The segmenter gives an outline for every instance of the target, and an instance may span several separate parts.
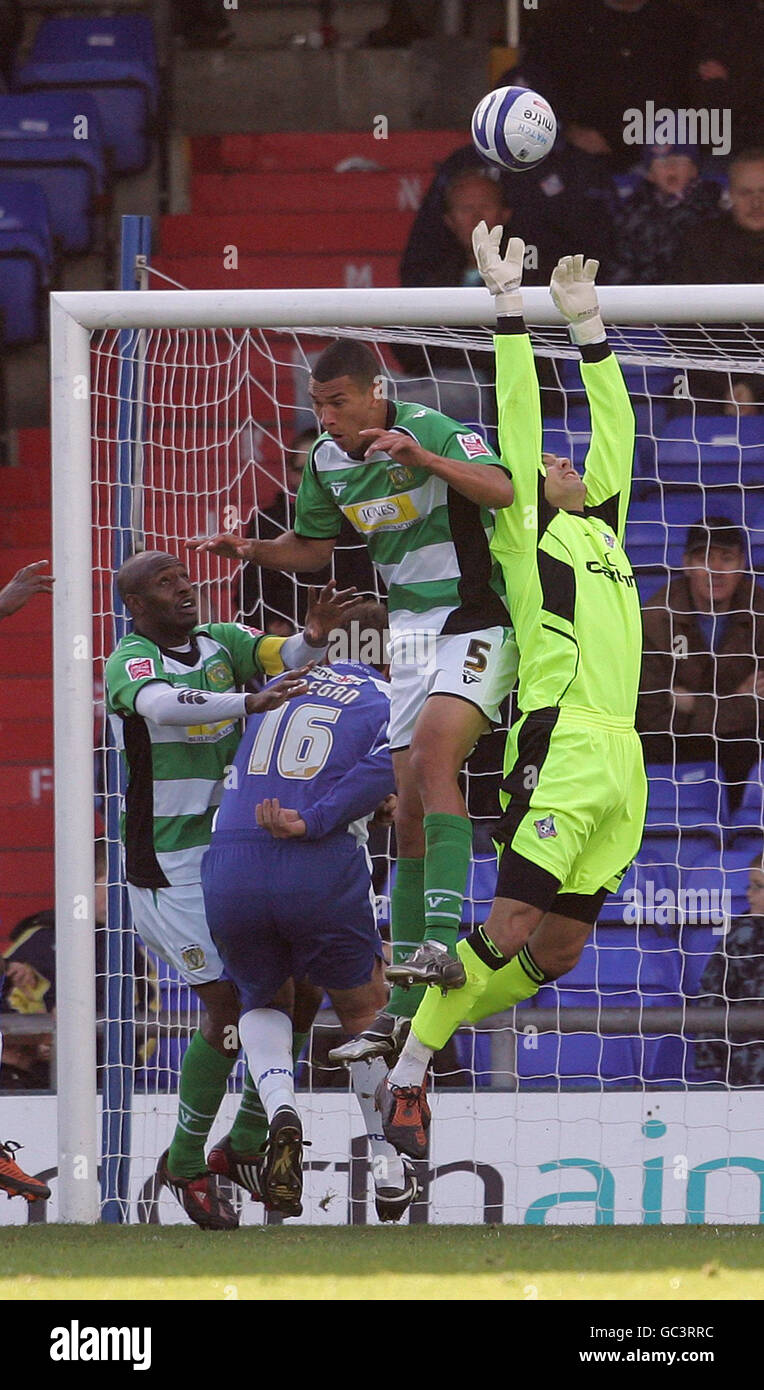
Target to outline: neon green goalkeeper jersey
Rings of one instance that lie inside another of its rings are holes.
[[[518,701],[522,713],[548,707],[576,707],[598,718],[634,721],[642,658],[641,611],[636,581],[622,545],[630,496],[635,427],[633,411],[619,366],[606,344],[585,348],[581,371],[590,409],[592,432],[585,463],[586,503],[583,514],[554,509],[545,501],[539,388],[528,334],[510,330],[495,337],[500,448],[512,472],[515,495],[514,505],[498,512],[491,551],[501,563],[520,655]]]
[[[423,627],[438,634],[463,633],[510,623],[500,565],[491,555],[489,544],[494,528],[493,511],[470,501],[424,467],[405,467],[384,453],[356,461],[323,432],[315,442],[301,481],[296,503],[295,533],[310,538],[336,537],[344,515],[366,543],[371,559],[389,591],[387,599],[391,634]],[[426,450],[443,457],[505,467],[478,433],[435,411],[412,403],[389,404],[387,428],[407,433]]]

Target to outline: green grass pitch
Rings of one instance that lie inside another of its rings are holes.
[[[0,1300],[109,1299],[162,1300],[512,1300],[761,1300],[764,1295],[764,1246],[760,1228],[751,1226],[575,1227],[446,1226],[386,1228],[300,1227],[243,1228],[237,1232],[209,1233],[186,1227],[68,1227],[55,1225],[5,1228],[0,1241]]]

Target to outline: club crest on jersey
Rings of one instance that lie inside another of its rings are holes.
[[[551,814],[545,818],[534,821],[534,826],[540,839],[557,837],[557,831],[554,820],[554,816]]]
[[[386,470],[392,484],[397,488],[405,488],[410,486],[414,483],[415,479],[413,472],[408,467],[398,464],[388,465]]]
[[[457,438],[467,458],[473,458],[479,456],[490,455],[490,451],[482,437],[478,432],[473,432],[466,434],[458,434]]]
[[[347,481],[336,481],[332,482],[329,482],[328,486],[332,494],[335,498],[339,498],[347,485]]]
[[[204,949],[199,946],[191,945],[181,949],[181,957],[186,968],[190,971],[197,971],[205,967],[206,961],[206,957]]]
[[[224,661],[217,661],[206,667],[206,678],[209,685],[212,690],[224,691],[230,688],[232,681],[232,674],[230,669]]]
[[[611,549],[615,547],[616,542],[614,537],[608,533],[603,533],[603,538],[606,545]]]
[[[128,661],[126,664],[126,669],[130,679],[135,681],[146,678],[153,678],[155,675],[155,669],[153,660],[149,658],[137,658]]]

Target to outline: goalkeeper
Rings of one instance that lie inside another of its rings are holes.
[[[487,921],[457,946],[467,983],[444,997],[438,989],[427,990],[398,1063],[376,1091],[385,1135],[403,1154],[424,1157],[429,1116],[424,1084],[430,1060],[463,1022],[476,1023],[535,994],[542,984],[565,974],[575,966],[607,893],[616,889],[641,843],[647,790],[640,740],[634,728],[642,652],[640,604],[635,579],[622,546],[631,482],[635,419],[621,373],[606,340],[594,284],[598,263],[578,256],[562,258],[551,277],[551,295],[581,353],[581,372],[590,408],[592,431],[583,479],[568,460],[543,453],[539,392],[530,340],[524,325],[520,290],[524,244],[513,237],[503,258],[499,251],[501,229],[480,224],[473,233],[477,262],[487,286],[496,297],[497,327],[495,346],[501,453],[512,471],[516,502],[498,514],[491,551],[501,562],[520,653],[518,704],[523,713],[508,735],[501,800],[504,813],[494,836],[502,845],[495,901]]]

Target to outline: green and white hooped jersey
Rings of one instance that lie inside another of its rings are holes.
[[[155,681],[221,694],[237,692],[250,678],[280,675],[285,669],[280,653],[285,640],[236,623],[215,623],[192,630],[189,652],[164,649],[140,634],[129,634],[122,639],[106,664],[107,711],[116,742],[127,766],[128,780],[121,823],[128,881],[140,888],[155,888],[201,882],[201,860],[210,840],[213,815],[220,801],[226,768],[232,764],[240,739],[240,720],[230,718],[218,723],[183,726],[160,725],[135,713],[135,700],[141,688]]]
[[[297,494],[295,532],[316,539],[338,535],[343,514],[366,543],[372,560],[386,587],[391,634],[424,629],[439,634],[463,633],[510,623],[501,568],[489,550],[494,528],[493,511],[469,501],[425,468],[404,467],[386,454],[373,454],[369,460],[351,458],[325,432],[315,442]],[[424,448],[442,457],[506,467],[477,432],[435,411],[413,403],[389,403],[387,427],[407,433]]]

